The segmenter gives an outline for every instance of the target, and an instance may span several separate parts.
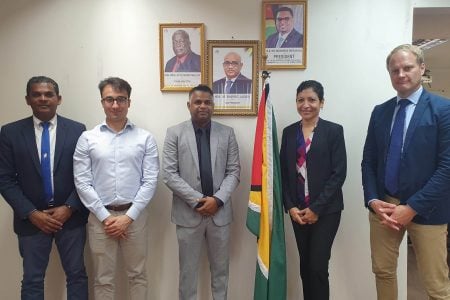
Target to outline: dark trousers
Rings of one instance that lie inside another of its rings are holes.
[[[292,222],[295,235],[300,258],[300,273],[302,280],[304,300],[329,300],[329,293],[328,268],[332,245],[339,226],[341,216],[341,212],[331,214],[322,216],[321,215],[315,224],[307,225],[301,225],[295,222]]]
[[[54,238],[58,250],[62,265],[66,275],[67,300],[84,300],[88,299],[88,284],[84,261],[84,248],[86,237],[86,230],[84,225],[73,229],[63,229],[54,234],[48,235],[41,232],[28,236],[18,236],[20,254],[23,259],[23,276],[21,292],[21,300],[44,300],[44,279]]]

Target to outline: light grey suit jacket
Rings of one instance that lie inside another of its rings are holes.
[[[196,139],[192,121],[188,120],[172,127],[168,128],[163,149],[162,170],[163,182],[173,191],[172,216],[172,222],[178,225],[186,227],[194,227],[201,223],[202,217],[195,209],[198,199],[203,197],[201,185],[198,155]],[[214,196],[222,200],[224,204],[213,217],[214,223],[218,226],[228,225],[232,220],[231,194],[239,183],[240,172],[239,151],[236,139],[232,128],[213,121],[211,125],[210,139],[211,161],[214,190]]]

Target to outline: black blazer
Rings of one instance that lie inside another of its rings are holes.
[[[41,176],[40,163],[38,154],[32,116],[3,126],[0,132],[0,191],[2,195],[12,208],[14,212],[14,231],[20,235],[30,235],[40,232],[38,228],[31,223],[27,217],[30,212],[35,209],[42,210],[47,208],[47,204],[44,200],[44,191]],[[73,155],[78,138],[85,129],[83,124],[58,116],[53,172],[55,206],[69,205],[76,210],[63,226],[67,228],[73,228],[86,224],[88,212],[81,202],[75,189],[73,175]]]
[[[308,184],[310,196],[310,209],[319,216],[337,212],[343,210],[343,201],[342,186],[346,177],[346,153],[343,129],[341,125],[320,119],[315,129],[311,146],[306,159],[308,175]],[[296,185],[298,185],[296,165],[296,158],[297,144],[296,139],[300,124],[300,122],[296,122],[283,129],[281,150],[280,155],[284,206],[286,211],[293,207],[298,207],[299,203],[297,199]]]

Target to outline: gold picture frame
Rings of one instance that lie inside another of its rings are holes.
[[[208,40],[206,46],[206,81],[213,91],[215,104],[214,115],[257,115],[259,81],[259,68],[260,54],[259,41],[255,40]]]
[[[160,65],[160,87],[161,91],[188,91],[199,84],[204,82],[204,23],[160,23],[159,29]]]
[[[287,0],[283,1],[263,0],[262,5],[262,34],[261,38],[262,42],[262,52],[263,68],[268,70],[273,69],[306,69],[307,35],[307,1],[295,1]]]

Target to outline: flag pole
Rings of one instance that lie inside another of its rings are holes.
[[[267,99],[268,93],[269,92],[268,89],[264,89],[265,85],[267,79],[270,78],[270,74],[271,72],[266,71],[268,70],[263,70],[261,76],[263,81],[262,84],[263,89],[265,92],[265,99]]]

